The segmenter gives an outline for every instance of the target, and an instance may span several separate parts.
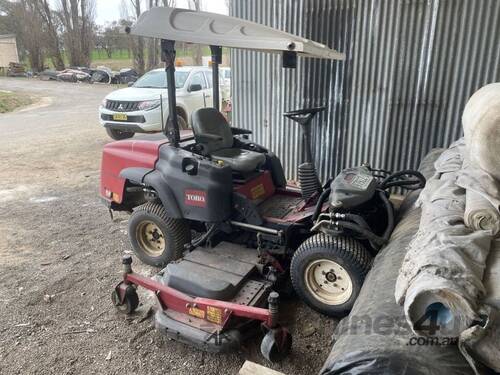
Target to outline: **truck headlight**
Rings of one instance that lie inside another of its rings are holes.
[[[160,106],[160,100],[158,99],[154,100],[150,100],[144,101],[138,103],[138,109],[141,110],[151,110]]]
[[[101,106],[104,108],[106,108],[107,103],[107,99],[105,98],[104,98],[101,103]]]

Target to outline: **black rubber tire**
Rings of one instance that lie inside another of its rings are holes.
[[[179,128],[180,130],[184,130],[189,129],[189,127],[187,121],[180,115],[177,116]]]
[[[120,302],[118,294],[115,289],[112,293],[112,302],[119,312],[127,314],[131,314],[135,311],[139,304],[139,297],[134,287],[128,287],[125,296],[123,304]]]
[[[136,208],[129,219],[128,226],[128,235],[134,252],[141,261],[146,264],[157,267],[162,267],[172,261],[179,259],[182,255],[184,251],[184,245],[191,241],[191,233],[189,224],[186,220],[170,218],[162,204],[154,202],[148,202]],[[157,225],[163,234],[166,242],[165,249],[161,255],[156,257],[148,255],[141,246],[136,236],[137,228],[143,220],[152,221]]]
[[[122,140],[127,139],[133,137],[135,133],[133,132],[123,131],[115,129],[106,128],[106,131],[107,133],[112,139],[117,140]]]
[[[293,286],[299,297],[308,305],[315,310],[325,315],[338,318],[346,316],[352,308],[358,296],[366,275],[371,267],[372,261],[372,257],[366,248],[358,241],[352,238],[344,237],[334,237],[321,233],[319,233],[307,239],[297,250],[292,258],[290,270],[290,274]],[[329,259],[340,265],[349,275],[352,282],[352,293],[349,299],[344,303],[337,305],[333,305],[327,304],[317,299],[308,289],[305,282],[305,274],[308,264],[319,259]]]
[[[276,337],[276,335],[271,329],[264,337],[261,343],[260,349],[263,356],[265,358],[269,361],[274,363],[282,361],[290,353],[292,346],[292,336],[287,332],[283,340],[284,341],[280,346],[276,340],[281,337]]]

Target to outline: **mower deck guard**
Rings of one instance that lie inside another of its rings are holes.
[[[242,340],[242,333],[237,329],[226,330],[222,332],[211,333],[191,324],[186,324],[179,320],[172,318],[163,311],[159,310],[155,316],[155,328],[169,338],[195,347],[203,351],[218,353],[236,350],[240,347]]]

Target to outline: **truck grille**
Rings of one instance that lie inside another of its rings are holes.
[[[113,110],[113,111],[126,112],[137,111],[138,109],[138,103],[140,102],[130,101],[123,101],[107,100],[106,103],[106,109]]]

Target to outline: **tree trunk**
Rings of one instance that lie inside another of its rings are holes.
[[[133,52],[134,56],[134,65],[137,72],[142,75],[145,71],[144,50],[144,37],[136,37],[136,41],[134,44]],[[141,0],[132,0],[132,4],[133,4],[137,19],[141,15]]]
[[[156,38],[152,38],[148,40],[148,45],[147,49],[148,53],[147,60],[147,69],[149,70],[153,69],[157,66],[159,62],[158,49],[158,41]],[[158,0],[149,0],[149,9],[153,8],[154,6],[158,6]]]
[[[91,42],[89,13],[89,9],[87,8],[88,4],[87,5],[88,0],[80,0],[81,16],[81,30],[80,34],[81,40],[81,52],[80,56],[81,64],[85,66],[89,66],[91,58],[90,53],[91,55],[90,46]]]
[[[49,53],[53,64],[56,70],[63,70],[65,67],[60,47],[59,35],[58,34],[53,19],[51,10],[47,0],[41,0],[39,5],[41,6],[39,12],[44,23],[49,37],[48,44]]]
[[[193,46],[193,59],[194,65],[202,65],[202,47],[200,44],[196,44],[194,45]],[[201,0],[191,0],[190,5],[190,9],[191,7],[191,1],[193,6],[194,10],[199,11],[201,10]]]

